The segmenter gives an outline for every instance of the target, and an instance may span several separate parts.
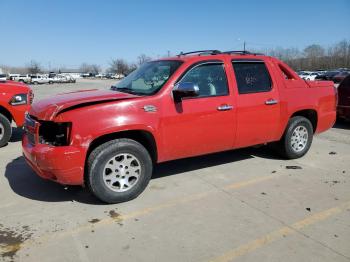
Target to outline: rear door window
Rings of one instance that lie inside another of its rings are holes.
[[[272,83],[271,78],[264,62],[260,60],[233,60],[232,63],[234,70],[236,78],[239,94],[247,94],[252,93],[267,92],[272,89]]]

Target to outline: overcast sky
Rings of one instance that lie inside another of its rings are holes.
[[[1,30],[0,39],[0,64],[15,66],[23,66],[33,59],[41,63],[43,67],[55,67],[64,66],[74,68],[85,62],[98,64],[106,68],[112,58],[124,58],[130,62],[135,61],[139,54],[144,53],[155,58],[167,54],[168,50],[173,54],[183,51],[206,49],[233,50],[242,49],[243,41],[247,41],[247,48],[297,47],[301,49],[310,44],[315,43],[327,46],[344,39],[350,40],[350,0],[317,1],[313,0],[278,1],[248,0],[239,1],[227,0],[202,0],[194,1],[188,0],[156,1],[136,0],[112,1],[65,0],[55,1],[25,0],[21,1],[11,0],[1,0],[0,8],[1,12],[0,19]]]

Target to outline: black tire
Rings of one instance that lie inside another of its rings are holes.
[[[12,134],[12,130],[11,123],[4,115],[0,114],[0,147],[2,147],[6,145],[10,139]]]
[[[284,158],[289,159],[294,159],[299,158],[303,156],[307,153],[311,146],[313,138],[313,127],[311,123],[307,118],[300,116],[295,116],[290,119],[284,134],[282,138],[277,144],[277,148],[279,152]],[[304,127],[307,131],[307,138],[305,146],[299,151],[295,150],[292,145],[292,140],[293,132],[300,127]]]
[[[38,82],[36,81],[33,82],[34,85],[38,85]]]
[[[107,203],[116,203],[125,202],[133,199],[143,192],[152,176],[153,164],[149,152],[139,143],[130,139],[117,139],[105,143],[99,146],[91,152],[88,158],[85,182],[91,192],[100,200]],[[113,157],[119,154],[130,154],[138,160],[141,168],[140,174],[138,179],[131,188],[123,192],[118,192],[114,191],[106,185],[106,183],[103,178],[103,172],[105,172],[105,166]]]
[[[49,81],[49,84],[53,84],[53,81]]]

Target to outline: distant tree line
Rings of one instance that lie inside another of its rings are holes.
[[[318,44],[313,44],[305,47],[302,51],[297,48],[284,48],[280,47],[276,48],[261,50],[256,50],[271,56],[277,57],[278,58],[285,62],[295,70],[327,70],[339,68],[350,68],[350,41],[346,40],[343,40],[335,44],[326,48]]]
[[[318,44],[312,44],[301,50],[297,48],[285,48],[281,47],[261,49],[251,51],[260,52],[278,58],[285,62],[295,70],[327,70],[341,68],[350,68],[350,40],[343,40],[335,44],[327,47],[324,47]],[[120,74],[126,75],[128,74],[144,63],[151,60],[152,58],[144,54],[142,54],[137,57],[137,61],[131,63],[121,58],[117,58],[113,59],[109,62],[109,66],[106,70],[107,73]],[[49,71],[44,69],[36,60],[32,60],[23,67],[18,67],[0,66],[5,72],[27,74],[35,74]],[[88,73],[97,74],[101,72],[101,66],[94,64],[83,63],[78,70],[82,73]],[[60,68],[52,71],[60,72]],[[170,56],[170,52],[168,52],[166,56]]]

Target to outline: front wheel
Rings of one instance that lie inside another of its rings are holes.
[[[85,182],[92,193],[98,198],[104,202],[109,203],[117,203],[129,201],[137,197],[147,186],[152,175],[153,164],[149,152],[139,143],[130,139],[117,139],[104,143],[93,150],[89,156],[87,166],[88,167]]]
[[[278,143],[278,149],[282,156],[288,159],[294,159],[299,158],[303,156],[307,153],[311,146],[313,138],[313,127],[311,123],[307,118],[300,116],[295,116],[290,119],[287,127],[283,137]]]
[[[5,116],[1,114],[0,115],[0,147],[2,147],[6,145],[10,139],[12,134],[11,122]]]

